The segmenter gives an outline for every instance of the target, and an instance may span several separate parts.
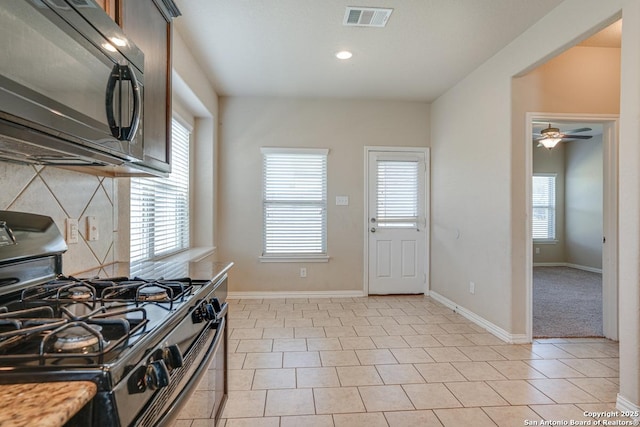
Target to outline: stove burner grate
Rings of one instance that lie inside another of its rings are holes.
[[[80,353],[84,354],[101,350],[100,342],[104,345],[108,344],[100,334],[102,327],[98,325],[87,325],[79,322],[75,322],[67,326],[63,326],[56,332],[52,332],[53,337],[53,348],[56,352],[63,353],[69,352],[72,353]],[[42,344],[46,343],[45,339]]]
[[[83,366],[104,363],[105,357],[110,351],[126,347],[131,337],[138,333],[144,331],[148,322],[146,309],[140,307],[133,308],[113,308],[109,310],[100,309],[85,318],[37,318],[33,319],[16,317],[10,317],[6,314],[0,314],[0,367],[6,362],[11,365],[22,362],[38,361],[40,365],[45,365],[48,361],[52,363],[79,364]],[[33,312],[31,308],[18,313]]]
[[[137,294],[137,299],[143,301],[169,301],[171,300],[170,296],[172,292],[170,288],[153,284],[145,285],[138,289]]]

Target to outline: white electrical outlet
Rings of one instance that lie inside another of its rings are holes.
[[[79,240],[78,220],[74,218],[66,218],[66,244],[78,244]]]
[[[345,206],[349,205],[349,196],[336,196],[336,205],[341,206]]]
[[[302,278],[306,278],[307,276],[307,269],[303,267],[301,268],[300,269],[300,277]]]
[[[98,224],[97,220],[95,216],[88,216],[87,219],[87,229],[88,241],[97,241],[99,238],[99,231]]]
[[[469,285],[469,291],[471,294],[475,294],[475,284],[474,282],[470,282]]]

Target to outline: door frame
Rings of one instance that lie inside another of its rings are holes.
[[[618,310],[618,160],[619,116],[610,114],[581,114],[529,112],[526,114],[525,133],[525,160],[526,178],[525,186],[526,200],[525,267],[526,275],[525,283],[526,289],[526,330],[528,342],[533,342],[533,253],[532,222],[531,216],[532,208],[533,144],[533,121],[567,121],[603,124],[603,234],[606,238],[606,242],[602,247],[603,269],[602,281],[603,287],[603,334],[607,339],[618,340],[619,315]]]
[[[430,193],[430,149],[427,147],[414,147],[404,146],[400,147],[388,146],[364,146],[364,182],[363,189],[364,193],[363,226],[364,239],[363,262],[363,292],[365,296],[369,294],[369,187],[369,155],[373,152],[396,153],[419,152],[424,154],[426,171],[424,175],[424,197],[425,203],[424,210],[426,218],[425,229],[425,246],[424,267],[425,281],[423,290],[425,295],[429,295],[430,285],[430,201],[429,197]]]

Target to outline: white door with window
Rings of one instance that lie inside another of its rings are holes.
[[[427,218],[428,188],[428,149],[392,149],[386,150],[369,147],[367,151],[367,197],[368,201],[367,216],[367,258],[368,262],[367,277],[369,294],[421,294],[427,292],[428,263],[427,244],[429,223]]]

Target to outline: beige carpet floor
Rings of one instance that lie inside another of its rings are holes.
[[[533,272],[533,336],[537,338],[574,337],[603,337],[602,322],[602,274],[594,273],[567,267],[534,267]]]

